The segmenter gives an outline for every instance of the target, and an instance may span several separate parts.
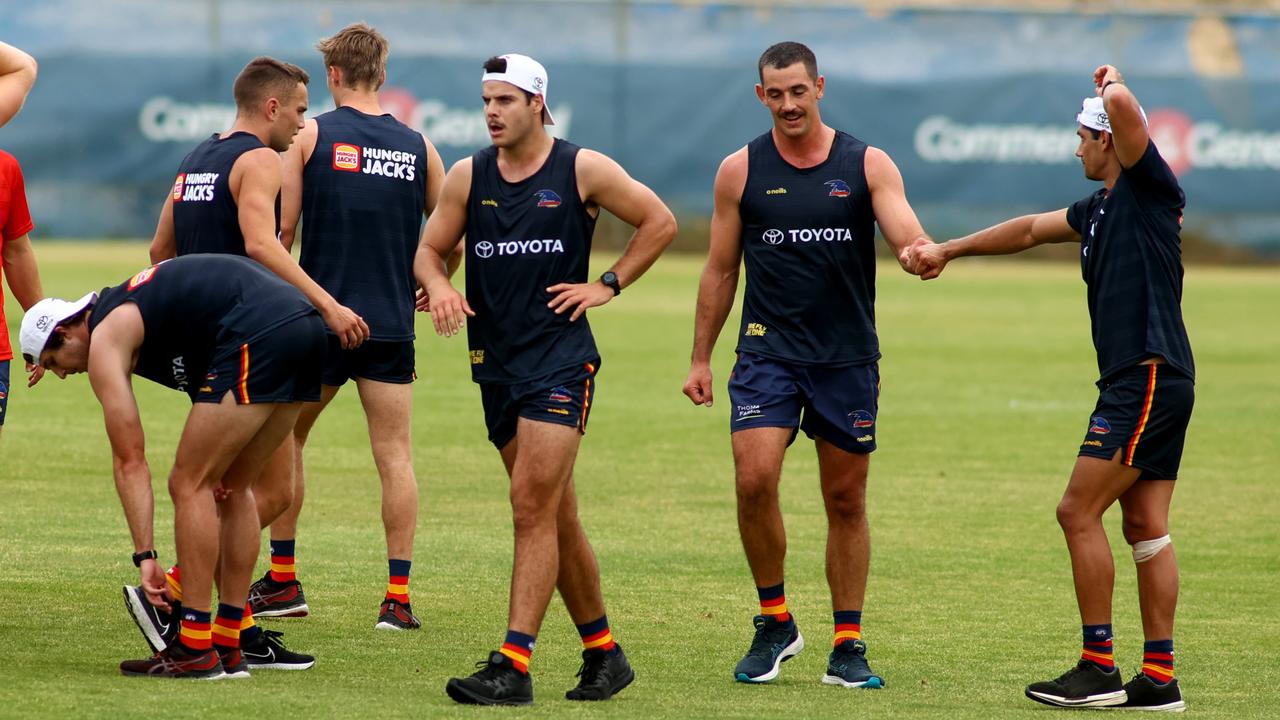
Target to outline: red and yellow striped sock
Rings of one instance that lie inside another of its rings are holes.
[[[220,602],[212,628],[212,644],[221,649],[234,649],[239,647],[240,637],[240,630],[245,609]]]
[[[250,606],[246,603],[243,610],[243,615],[239,627],[239,637],[242,644],[249,643],[256,639],[261,630],[256,624]]]
[[[172,599],[181,603],[183,596],[179,565],[173,565],[166,573],[166,582]]]
[[[581,638],[585,650],[599,649],[606,651],[611,651],[616,648],[616,643],[613,638],[606,615],[594,621],[576,626]]]
[[[783,623],[790,621],[791,617],[786,604],[784,587],[785,583],[781,583],[770,587],[757,587],[760,606],[760,614],[768,617],[772,617]]]
[[[528,668],[535,642],[535,636],[508,629],[504,643],[498,652],[509,658],[516,670],[524,674],[528,674]]]
[[[1104,625],[1083,625],[1083,636],[1084,640],[1081,659],[1093,663],[1103,670],[1109,671],[1115,668],[1112,627],[1109,623]]]
[[[856,611],[837,611],[833,612],[834,622],[834,646],[838,647],[842,643],[849,640],[860,640],[862,636],[861,631],[861,610]]]
[[[180,643],[190,650],[200,652],[208,650],[212,646],[211,613],[207,610],[202,611],[188,608],[183,608],[179,638]]]
[[[387,590],[384,600],[394,600],[404,604],[409,604],[409,576],[412,562],[408,560],[389,559],[389,578]]]
[[[270,579],[277,583],[285,583],[296,580],[295,539],[281,540],[271,539],[270,544],[271,549],[270,568]]]
[[[1162,684],[1167,683],[1174,678],[1174,666],[1173,641],[1171,639],[1158,641],[1148,641],[1144,643],[1144,654],[1141,672],[1157,683]]]

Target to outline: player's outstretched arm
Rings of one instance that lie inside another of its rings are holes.
[[[467,210],[472,174],[472,163],[469,157],[456,162],[444,178],[437,202],[423,230],[414,261],[414,273],[416,281],[425,292],[425,298],[419,298],[419,310],[425,304],[432,317],[433,325],[438,335],[453,336],[464,327],[466,317],[475,314],[463,296],[454,289],[449,279],[452,273],[446,262],[459,246],[466,228]]]
[[[599,152],[583,149],[576,155],[576,170],[579,195],[588,206],[596,205],[636,228],[619,260],[609,268],[617,277],[620,288],[628,287],[647,271],[675,237],[677,226],[673,214],[651,189],[629,176],[617,162]],[[569,321],[576,321],[588,308],[604,305],[616,296],[613,289],[596,280],[588,283],[560,283],[547,288],[554,296],[548,305],[556,314],[572,311]]]
[[[1111,132],[1117,156],[1124,168],[1130,168],[1140,160],[1147,150],[1149,138],[1147,127],[1138,100],[1125,84],[1121,72],[1112,65],[1103,65],[1096,69],[1093,76],[1097,94],[1102,98],[1111,128]]]
[[[898,168],[887,154],[878,148],[868,146],[864,159],[864,168],[874,213],[882,234],[903,269],[908,272],[915,272],[909,260],[910,248],[932,243],[907,200],[904,181]]]
[[[153,518],[153,499],[150,471],[146,460],[144,434],[130,379],[135,356],[143,341],[144,327],[140,313],[133,303],[125,303],[110,314],[94,329],[89,350],[88,372],[91,385],[102,407],[106,429],[112,450],[115,483],[136,553],[154,549]],[[142,583],[152,602],[165,606],[163,573],[151,559],[141,564]]]
[[[150,263],[155,264],[176,257],[176,234],[174,229],[173,210],[173,200],[172,193],[169,193],[165,200],[149,250]]]
[[[987,228],[961,238],[953,239],[943,243],[914,246],[909,251],[909,261],[913,271],[924,280],[936,278],[951,259],[973,255],[997,255],[1017,253],[1038,245],[1049,243],[1078,242],[1081,236],[1069,225],[1066,208],[1049,212],[1018,217]]]
[[[710,229],[710,242],[707,261],[701,275],[697,297],[691,368],[682,392],[696,405],[713,406],[713,379],[710,364],[714,346],[730,311],[735,297],[743,251],[741,239],[742,226],[739,207],[747,176],[747,152],[745,147],[725,158],[717,172],[714,188],[714,209]]]
[[[368,338],[369,330],[363,319],[347,307],[343,306],[305,273],[276,237],[274,207],[276,195],[280,192],[282,174],[280,158],[274,151],[264,147],[243,153],[234,164],[229,182],[238,207],[238,216],[247,254],[283,279],[297,287],[319,311],[326,323],[339,339],[343,348],[356,348]]]
[[[4,125],[19,112],[36,79],[38,67],[35,60],[26,52],[0,41],[0,126]]]
[[[293,141],[288,150],[281,155],[281,190],[280,242],[287,251],[291,251],[296,238],[296,232],[301,216],[304,167],[314,151],[318,135],[318,124],[315,119],[308,119]]]

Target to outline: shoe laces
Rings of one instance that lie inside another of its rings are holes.
[[[1055,681],[1059,683],[1063,684],[1080,674],[1088,671],[1090,664],[1085,661],[1081,661],[1075,666],[1066,672]]]
[[[785,647],[790,636],[789,629],[779,623],[771,629],[764,625],[758,627],[747,655],[761,657],[770,660]]]
[[[281,631],[262,629],[262,636],[266,643],[276,648],[285,649],[284,642],[280,639],[284,633]]]
[[[607,671],[608,660],[606,652],[588,652],[583,653],[583,662],[575,676],[581,679],[581,685],[595,685],[600,681],[601,675]]]

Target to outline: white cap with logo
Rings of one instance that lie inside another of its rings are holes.
[[[52,333],[61,322],[77,314],[96,301],[98,293],[90,292],[76,301],[72,302],[56,298],[45,298],[33,305],[23,317],[20,330],[20,344],[23,355],[29,362],[38,363]]]
[[[1112,132],[1110,121],[1105,109],[1104,100],[1100,97],[1095,96],[1084,98],[1082,108],[1076,119],[1079,124],[1097,131]],[[1145,127],[1147,119],[1144,109],[1138,107]]]
[[[540,63],[530,57],[519,54],[506,54],[498,57],[507,61],[507,66],[505,72],[485,72],[482,77],[482,83],[493,80],[509,83],[525,91],[542,96],[544,104],[544,125],[555,125],[547,100],[548,82],[546,70]]]

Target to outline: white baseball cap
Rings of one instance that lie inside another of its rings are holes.
[[[519,54],[506,54],[497,57],[506,60],[507,66],[505,72],[485,72],[482,77],[482,83],[492,80],[506,82],[531,93],[542,96],[544,104],[543,124],[548,125],[555,125],[547,100],[548,81],[546,69],[538,62],[530,57]]]
[[[1078,123],[1093,130],[1099,131],[1112,132],[1110,121],[1105,109],[1104,100],[1100,97],[1094,96],[1083,99],[1082,108],[1076,118]],[[1143,109],[1138,107],[1145,127],[1147,123],[1147,118]]]
[[[73,303],[57,298],[45,298],[33,305],[23,317],[20,330],[20,346],[25,359],[29,362],[38,363],[52,333],[61,322],[77,314],[96,301],[97,293],[90,292]]]

